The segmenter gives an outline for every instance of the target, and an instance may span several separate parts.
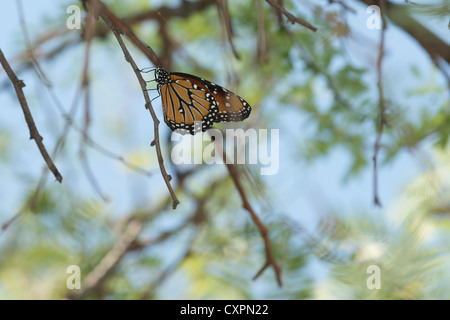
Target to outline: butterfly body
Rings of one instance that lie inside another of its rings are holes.
[[[173,131],[177,130],[177,132],[194,134],[200,131],[205,131],[210,128],[215,123],[225,121],[240,121],[245,119],[250,115],[251,109],[250,105],[243,99],[232,92],[216,84],[201,78],[188,74],[175,72],[171,73],[163,68],[157,68],[155,71],[155,77],[157,84],[157,88],[162,100],[163,109],[165,122]]]

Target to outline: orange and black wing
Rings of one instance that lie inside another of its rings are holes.
[[[230,91],[222,87],[211,82],[192,75],[181,73],[169,73],[162,69],[159,75],[159,85],[158,87],[162,100],[165,122],[173,131],[178,130],[179,133],[187,133],[194,134],[199,131],[205,131],[211,127],[214,122],[229,121],[240,121],[248,117],[251,111],[251,108],[246,101]]]
[[[214,122],[231,121],[235,122],[244,120],[251,114],[251,107],[245,100],[234,93],[210,81],[187,74],[181,73],[172,73],[172,75],[176,75],[190,80],[194,84],[202,88],[213,97],[216,102],[218,108],[218,112]]]
[[[205,131],[211,127],[215,121],[218,111],[217,103],[211,94],[206,90],[205,86],[188,77],[189,75],[170,74],[170,82],[160,87],[160,92],[164,111],[165,121],[168,126],[173,130],[177,130],[181,133],[188,133],[194,134],[198,131]]]

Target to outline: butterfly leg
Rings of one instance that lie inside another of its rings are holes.
[[[157,95],[159,96],[157,96],[153,98],[152,98],[150,102],[152,102],[156,99],[160,97],[160,94]],[[149,89],[146,91],[151,90],[156,90],[154,89]]]
[[[156,70],[154,69],[158,69],[155,67],[149,67],[145,68],[138,70],[142,73],[151,73],[149,72]]]

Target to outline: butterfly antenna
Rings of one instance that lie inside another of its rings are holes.
[[[150,46],[148,46],[146,47],[150,50],[157,61],[159,65],[159,67],[163,67],[162,63],[161,62],[156,54]]]

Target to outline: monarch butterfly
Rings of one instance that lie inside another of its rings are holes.
[[[216,84],[201,78],[188,74],[175,72],[171,73],[161,67],[155,69],[155,80],[157,84],[157,89],[161,97],[165,122],[172,131],[176,131],[182,134],[189,133],[193,135],[198,132],[207,130],[215,123],[225,121],[241,121],[245,119],[250,115],[251,107],[245,100],[232,92]]]

